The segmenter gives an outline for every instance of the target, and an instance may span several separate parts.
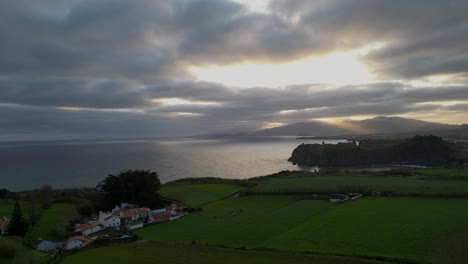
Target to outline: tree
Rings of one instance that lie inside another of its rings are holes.
[[[29,227],[28,223],[23,216],[18,200],[16,200],[15,203],[11,220],[10,225],[8,230],[10,235],[24,237]]]
[[[125,202],[136,204],[141,206],[145,206],[153,208],[162,204],[159,193],[160,185],[159,175],[155,172],[152,172],[148,170],[130,170],[121,172],[119,175],[108,175],[105,180],[100,182],[97,187],[100,190],[104,192],[105,195],[102,207],[109,209],[116,205]]]
[[[5,189],[0,189],[0,199],[3,199],[8,197],[8,196],[11,192],[9,190]]]

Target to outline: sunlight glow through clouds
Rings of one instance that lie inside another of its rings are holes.
[[[419,105],[429,105],[446,106],[452,106],[462,104],[468,104],[468,101],[463,100],[457,101],[451,100],[447,100],[449,101],[435,101],[419,102],[414,104]]]
[[[192,67],[191,72],[198,80],[221,83],[225,85],[245,88],[258,86],[267,87],[282,87],[297,84],[303,84],[324,83],[336,85],[347,85],[367,83],[373,81],[372,77],[365,67],[359,60],[359,56],[362,55],[362,49],[361,51],[343,52],[317,57],[310,57],[306,59],[284,63],[270,64],[247,63],[220,67]]]
[[[85,111],[104,112],[118,112],[137,113],[143,113],[145,112],[141,109],[118,108],[98,108],[80,107],[55,107],[55,109],[69,111]]]
[[[286,125],[286,123],[276,122],[265,122],[261,128],[259,129],[269,129],[277,127],[280,127]]]
[[[160,104],[164,106],[186,105],[203,105],[207,106],[212,105],[220,105],[220,103],[216,102],[196,101],[191,101],[183,99],[177,98],[160,98],[156,99],[152,99],[153,102]]]
[[[268,11],[269,0],[233,0],[231,1],[239,3],[250,9],[251,11],[261,13],[267,13]]]

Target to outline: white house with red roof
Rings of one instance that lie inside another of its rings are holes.
[[[92,233],[100,231],[102,229],[98,222],[91,222],[93,223],[84,224],[80,224],[75,227],[75,232],[81,232],[83,236],[87,236]]]
[[[99,215],[99,224],[100,224],[105,227],[108,227],[119,228],[121,224],[120,217],[116,216],[115,216],[110,212],[100,212]]]
[[[149,223],[158,223],[166,221],[171,221],[179,218],[187,214],[188,213],[182,210],[188,207],[188,206],[182,203],[174,203],[164,208],[158,209],[151,211],[151,215],[148,220]]]
[[[151,223],[158,223],[166,221],[169,221],[172,216],[173,218],[173,214],[169,212],[165,212],[167,213],[162,213],[154,214],[149,218],[148,222]]]
[[[151,209],[146,207],[140,208],[134,205],[130,204],[122,204],[121,206],[117,206],[110,212],[99,212],[99,223],[106,227],[113,227],[118,228],[122,225],[129,229],[135,229],[143,226],[143,221],[145,221],[150,217]]]
[[[82,236],[75,236],[73,237],[72,237],[67,240],[65,248],[68,250],[77,249],[83,248],[93,242],[94,241],[90,239]]]

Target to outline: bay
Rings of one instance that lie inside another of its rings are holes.
[[[95,186],[109,174],[117,174],[121,171],[126,170],[146,169],[158,172],[162,182],[191,177],[246,178],[271,174],[284,170],[307,170],[312,168],[302,168],[292,165],[287,160],[296,146],[302,143],[322,143],[322,140],[314,140],[306,139],[298,140],[292,137],[272,137],[268,138],[206,139],[168,139],[101,141],[34,142],[0,143],[0,188],[6,188],[10,190],[25,190],[37,188],[44,184],[49,184],[56,188],[88,187]],[[345,140],[326,140],[325,143],[337,143]]]

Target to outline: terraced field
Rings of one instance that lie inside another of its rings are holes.
[[[184,202],[191,206],[196,207],[214,201],[215,201],[237,192],[244,188],[236,185],[224,184],[185,184],[183,185],[169,185],[161,187],[161,195],[164,197],[179,200]]]

